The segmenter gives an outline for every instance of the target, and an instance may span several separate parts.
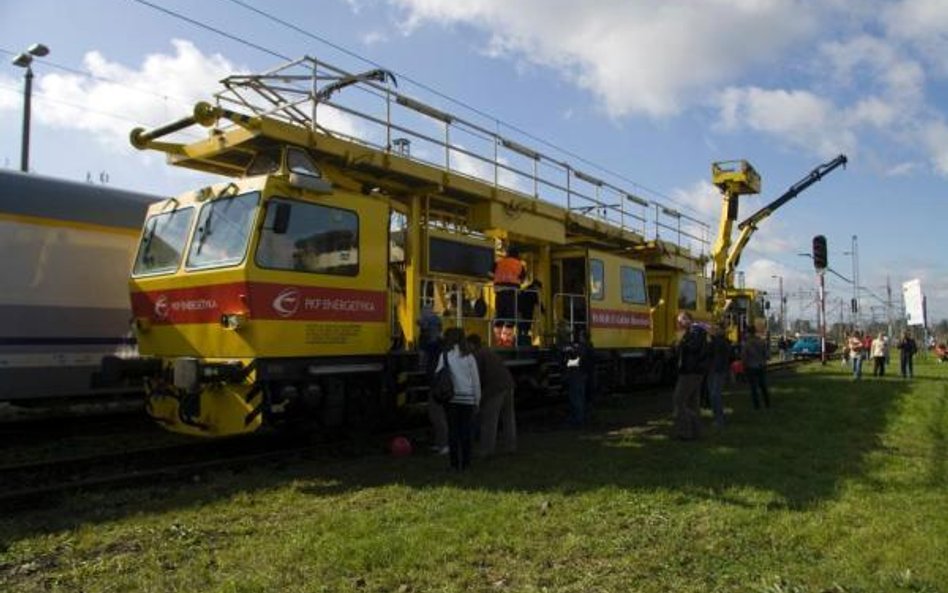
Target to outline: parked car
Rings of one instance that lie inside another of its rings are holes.
[[[817,357],[821,355],[820,336],[816,335],[800,335],[794,342],[789,351],[792,358],[806,358]],[[827,354],[831,354],[837,350],[837,344],[827,339],[826,344],[826,350]]]

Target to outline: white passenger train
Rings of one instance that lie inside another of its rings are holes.
[[[74,182],[0,169],[0,401],[23,403],[39,400],[97,397],[129,390],[99,388],[97,374],[102,356],[134,352],[135,344],[130,329],[130,307],[126,281],[148,204],[160,198],[92,184]]]

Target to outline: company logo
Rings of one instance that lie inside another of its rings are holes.
[[[162,295],[155,301],[154,308],[154,314],[157,319],[163,320],[167,318],[169,311],[169,304],[167,295]]]
[[[295,315],[300,306],[301,300],[300,292],[297,288],[291,287],[286,287],[273,299],[272,306],[277,315],[285,318]]]

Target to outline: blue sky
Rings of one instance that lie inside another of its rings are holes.
[[[0,9],[0,167],[19,167],[23,71],[9,63],[15,54],[36,42],[46,43],[53,53],[35,63],[31,169],[39,173],[75,179],[107,179],[111,185],[156,193],[178,193],[202,181],[194,175],[167,167],[159,155],[135,152],[126,140],[132,126],[154,126],[183,116],[192,104],[217,90],[216,80],[231,73],[262,71],[282,62],[276,56],[166,14],[157,5],[284,56],[312,55],[354,72],[368,68],[354,53],[400,74],[400,90],[462,115],[465,110],[410,83],[418,82],[635,182],[633,189],[653,200],[675,202],[716,226],[720,200],[709,181],[711,161],[747,158],[762,173],[764,192],[743,202],[741,219],[776,197],[818,165],[844,152],[851,164],[818,183],[764,222],[741,261],[749,285],[776,292],[779,274],[789,295],[812,289],[814,281],[810,262],[796,254],[809,251],[813,234],[828,237],[830,265],[847,277],[852,276],[851,237],[858,234],[861,283],[884,301],[887,278],[898,302],[901,282],[920,277],[933,320],[948,317],[948,278],[944,238],[948,212],[948,3],[943,0],[812,0],[610,0],[323,0],[318,2],[234,0],[149,0],[153,6],[134,0],[3,0]],[[829,275],[830,320],[838,319],[837,302],[851,298],[851,287]],[[790,297],[790,316],[814,317],[805,295]],[[864,312],[883,317],[882,301],[864,293]],[[312,34],[305,35],[247,9],[248,5]]]

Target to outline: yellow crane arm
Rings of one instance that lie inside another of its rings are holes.
[[[746,160],[718,162],[712,164],[712,183],[721,190],[724,196],[718,234],[710,254],[713,266],[712,281],[716,290],[724,291],[729,285],[725,271],[731,246],[731,237],[734,223],[737,218],[739,209],[739,196],[760,193],[760,176]]]
[[[733,277],[740,260],[743,251],[759,224],[780,207],[795,197],[838,167],[845,165],[848,161],[845,155],[840,154],[832,160],[817,167],[805,177],[793,185],[779,197],[750,216],[738,225],[740,232],[738,238],[727,254],[723,268],[723,279],[726,287],[733,287]]]

